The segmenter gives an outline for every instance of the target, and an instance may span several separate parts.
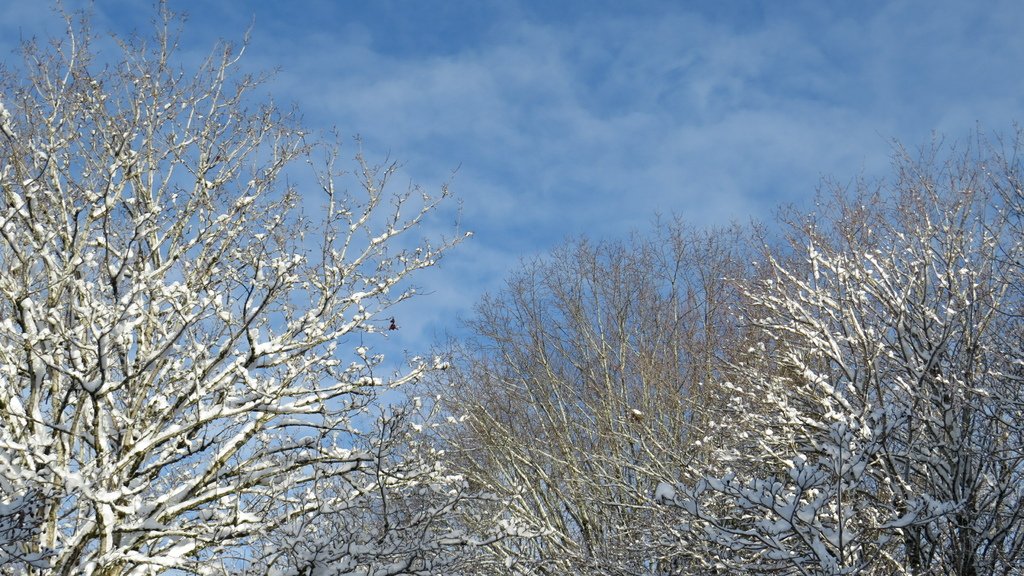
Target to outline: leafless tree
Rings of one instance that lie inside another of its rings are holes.
[[[454,546],[486,542],[447,525],[447,514],[467,499],[465,482],[416,446],[412,415],[375,408],[376,391],[418,380],[435,367],[433,360],[414,361],[408,369],[384,379],[382,359],[369,348],[388,326],[389,307],[414,295],[410,278],[439,259],[461,236],[426,240],[418,234],[422,220],[450,195],[413,188],[391,192],[394,164],[374,165],[357,152],[352,175],[337,163],[339,146],[310,137],[289,114],[254,97],[262,79],[238,71],[243,46],[219,45],[196,69],[185,69],[176,59],[179,20],[162,9],[155,34],[112,40],[102,60],[87,25],[69,17],[67,35],[47,45],[25,44],[23,65],[5,68],[0,84],[0,548],[0,572],[61,574],[242,573],[300,574],[331,567],[332,573],[393,574],[444,569]]]
[[[445,439],[470,481],[493,488],[513,502],[513,516],[527,520],[544,538],[508,540],[497,551],[522,572],[620,574],[654,573],[666,569],[658,552],[661,541],[653,517],[663,512],[653,505],[652,494],[660,478],[686,479],[695,462],[706,461],[727,443],[719,423],[735,416],[731,392],[723,386],[725,359],[738,349],[744,337],[733,316],[740,299],[733,280],[745,274],[748,257],[738,231],[696,232],[675,221],[659,224],[652,238],[594,244],[586,239],[568,243],[548,257],[524,263],[500,293],[483,298],[467,326],[473,336],[456,348],[454,367],[442,376],[440,394],[444,408],[462,423]]]
[[[764,432],[754,457],[775,467],[774,474],[710,476],[694,484],[662,488],[687,519],[679,542],[706,544],[710,567],[774,574],[1020,574],[1024,547],[1024,447],[1021,423],[1021,301],[1019,266],[1023,245],[1011,206],[1020,189],[1018,161],[985,144],[960,151],[935,147],[918,159],[900,151],[892,184],[840,191],[819,203],[816,213],[789,220],[794,242],[789,256],[768,257],[768,277],[750,287],[750,321],[761,330],[763,363],[755,367],[737,366],[742,393],[767,400],[775,409],[754,411],[748,417]]]

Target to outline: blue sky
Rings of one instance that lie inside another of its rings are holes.
[[[434,333],[450,329],[484,290],[496,290],[520,257],[542,254],[568,237],[618,238],[650,226],[655,214],[676,214],[699,226],[770,218],[777,205],[808,203],[823,176],[843,181],[885,175],[894,140],[913,148],[928,143],[934,131],[950,139],[968,138],[974,130],[1009,133],[1024,104],[1024,3],[1009,1],[661,1],[359,0],[230,1],[168,0],[171,8],[189,13],[185,51],[203,54],[217,38],[240,39],[252,23],[252,38],[246,61],[252,69],[281,69],[267,89],[278,102],[298,104],[308,125],[361,135],[372,158],[388,154],[404,163],[404,178],[435,189],[458,167],[452,187],[462,201],[462,225],[476,234],[420,283],[432,294],[402,312],[410,347],[420,348]],[[58,29],[45,2],[9,2],[0,5],[0,46],[6,55],[12,40]],[[152,14],[145,3],[126,0],[96,0],[95,27],[123,32],[145,27]]]

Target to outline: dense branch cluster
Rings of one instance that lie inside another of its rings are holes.
[[[504,489],[518,513],[534,520],[549,536],[498,547],[552,573],[635,574],[1020,574],[1024,559],[1024,387],[1022,383],[1022,265],[1024,198],[1016,149],[983,144],[964,153],[938,147],[920,160],[897,153],[895,180],[875,188],[863,183],[823,194],[812,214],[794,213],[778,222],[786,241],[769,243],[759,231],[692,233],[677,223],[641,242],[595,246],[582,240],[513,276],[504,292],[482,304],[472,325],[474,336],[456,349],[460,361],[441,383],[458,391],[448,409],[465,417],[448,440],[464,454],[460,467],[469,477]]]

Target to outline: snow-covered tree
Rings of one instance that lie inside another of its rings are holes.
[[[683,557],[699,549],[703,567],[728,572],[800,574],[1021,574],[1024,563],[1024,437],[1021,368],[1022,304],[1020,265],[1024,240],[1015,224],[1014,199],[1021,197],[1020,160],[991,148],[961,154],[931,155],[917,161],[900,155],[894,184],[875,193],[840,194],[809,217],[794,219],[792,251],[767,258],[765,279],[749,288],[748,321],[761,330],[760,362],[737,366],[737,393],[763,406],[746,417],[762,432],[750,457],[759,462],[763,473],[740,472],[682,485],[667,483],[659,489],[660,500],[681,510],[683,523],[673,527]]]
[[[290,115],[252,96],[261,79],[241,73],[235,48],[221,44],[193,71],[175,63],[177,20],[164,12],[154,35],[100,41],[70,18],[67,35],[46,46],[26,44],[23,65],[5,68],[0,83],[0,421],[0,572],[69,574],[238,573],[248,570],[277,574],[402,574],[441,569],[461,544],[480,544],[445,518],[469,496],[465,482],[415,443],[415,423],[402,411],[376,411],[377,392],[417,380],[436,366],[432,360],[414,360],[406,370],[384,378],[382,359],[368,348],[390,325],[384,311],[414,294],[409,276],[436,263],[460,237],[423,239],[420,224],[449,195],[414,188],[390,192],[395,165],[375,166],[358,154],[350,176],[336,164],[338,146],[310,139]]]

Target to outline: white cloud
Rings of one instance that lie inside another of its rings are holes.
[[[891,138],[921,145],[935,128],[960,139],[976,127],[1006,131],[1021,107],[1024,81],[1014,72],[1024,58],[1024,7],[1009,1],[979,3],[914,1],[823,5],[816,1],[695,6],[670,2],[487,5],[469,2],[437,13],[430,25],[388,3],[361,8],[322,1],[257,7],[248,67],[282,69],[269,89],[278,101],[296,101],[310,124],[363,135],[369,154],[400,159],[411,179],[433,189],[460,165],[454,188],[464,201],[464,225],[478,232],[476,238],[448,261],[448,269],[481,271],[460,286],[438,276],[438,287],[473,293],[496,285],[521,254],[543,252],[569,235],[620,236],[649,222],[655,213],[677,213],[700,225],[767,217],[777,204],[810,200],[822,175],[841,179],[885,173]],[[212,2],[199,7],[181,1],[193,11],[188,40],[190,47],[217,36],[239,38],[251,19],[232,2]],[[434,301],[465,305],[467,299],[440,295]]]

